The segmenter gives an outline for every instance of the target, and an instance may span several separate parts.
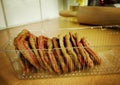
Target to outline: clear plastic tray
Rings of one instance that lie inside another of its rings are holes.
[[[61,34],[65,34],[71,32],[75,33],[76,32],[82,37],[86,37],[87,39],[90,43],[91,48],[100,56],[101,60],[102,61],[100,65],[96,65],[94,68],[90,69],[86,68],[81,70],[77,70],[73,72],[70,72],[58,75],[59,74],[51,74],[47,72],[41,71],[42,72],[33,73],[35,72],[29,73],[23,73],[21,66],[20,58],[20,54],[19,50],[15,50],[15,48],[13,44],[13,40],[17,35],[20,31],[14,32],[10,32],[10,41],[5,45],[5,49],[6,53],[10,60],[17,78],[22,79],[31,79],[44,78],[59,77],[76,76],[94,75],[109,74],[116,73],[120,73],[120,63],[119,65],[120,59],[120,31],[115,29],[111,29],[113,28],[111,26],[110,29],[101,27],[102,26],[98,26],[94,27],[90,27],[74,28],[57,29],[53,30],[28,30],[32,33],[37,36],[42,35],[46,36],[50,38],[53,37],[57,37],[57,35]],[[53,51],[57,49],[52,50]],[[68,49],[70,48],[65,48]],[[74,47],[73,49],[75,49]]]

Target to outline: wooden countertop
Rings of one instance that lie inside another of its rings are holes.
[[[10,29],[1,30],[0,33],[0,44],[1,42],[0,47],[0,85],[55,85],[53,84],[58,85],[120,85],[120,74],[103,75],[91,76],[84,76],[68,77],[58,78],[44,79],[28,80],[20,80],[15,77],[14,72],[11,65],[9,60],[7,56],[6,56],[4,51],[2,51],[2,48],[4,48],[4,44],[9,40],[9,36],[8,36],[10,32],[7,31],[10,30],[8,31],[13,31],[15,32],[22,29],[44,29],[42,28],[47,29],[61,28],[59,29],[67,28],[82,27],[86,27],[85,25],[81,25],[76,22],[72,22],[68,19],[61,18],[59,19],[60,18],[56,19],[50,20],[39,22],[38,22],[31,24],[15,27],[9,28]]]

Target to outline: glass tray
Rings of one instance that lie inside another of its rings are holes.
[[[81,37],[85,37],[90,43],[91,48],[99,55],[101,59],[101,63],[100,65],[96,65],[95,67],[91,69],[85,68],[81,70],[76,70],[72,72],[65,73],[59,74],[61,75],[55,74],[51,74],[48,72],[41,71],[39,72],[23,73],[23,72],[20,59],[20,52],[19,50],[15,50],[15,48],[13,44],[13,41],[14,39],[20,31],[16,32],[10,32],[10,40],[5,46],[5,50],[4,50],[6,53],[11,62],[11,64],[13,67],[15,73],[17,77],[17,78],[22,79],[30,79],[45,78],[60,77],[77,76],[81,76],[98,75],[107,74],[120,73],[120,63],[119,65],[120,59],[120,31],[118,30],[112,29],[112,27],[111,26],[109,30],[108,27],[94,26],[96,27],[91,27],[73,28],[58,29],[52,30],[29,30],[31,33],[37,36],[42,35],[46,36],[50,38],[55,37],[60,34],[66,34],[70,32],[76,33],[77,32]],[[55,52],[53,51],[58,49],[54,49],[50,52]],[[69,49],[71,48],[66,48],[66,50]],[[46,54],[48,51],[47,50],[46,48]],[[61,49],[63,48],[58,48]],[[73,49],[75,49],[74,47]],[[31,50],[33,50],[32,48]],[[38,48],[37,50],[39,50]]]

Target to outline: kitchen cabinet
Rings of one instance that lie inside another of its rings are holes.
[[[5,27],[6,27],[4,18],[2,6],[1,0],[0,1],[0,30]]]
[[[3,4],[5,9],[6,19],[7,19],[8,27],[15,26],[23,24],[25,24],[33,22],[39,21],[41,20],[41,16],[40,1],[38,0],[3,0]]]

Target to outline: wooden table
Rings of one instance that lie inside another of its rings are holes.
[[[1,49],[0,47],[0,85],[55,85],[53,84],[58,85],[64,85],[62,84],[69,85],[120,85],[120,74],[103,75],[91,76],[84,76],[68,77],[58,78],[44,79],[28,80],[20,80],[15,77],[14,72],[11,65],[9,60],[7,56],[6,56],[4,51],[1,50],[3,47],[4,49],[4,44],[9,40],[9,36],[8,36],[10,32],[8,32],[8,30],[11,31],[17,31],[23,29],[44,29],[42,28],[47,29],[51,29],[58,28],[62,29],[67,28],[82,27],[86,27],[85,25],[81,25],[76,22],[73,22],[68,19],[63,19],[65,18],[60,19],[58,18],[56,19],[50,20],[39,22],[38,22],[31,24],[15,27],[9,28],[10,29],[1,30],[0,33],[0,43],[1,43],[0,45]]]

